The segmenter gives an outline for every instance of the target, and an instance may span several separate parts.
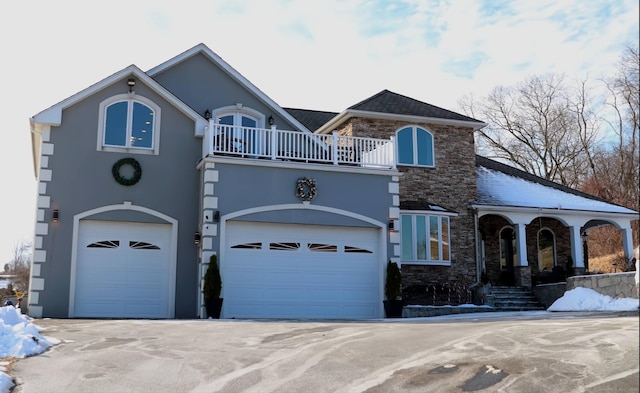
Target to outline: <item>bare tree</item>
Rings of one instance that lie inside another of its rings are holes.
[[[597,135],[597,117],[586,81],[580,81],[571,89],[563,76],[548,73],[547,75],[529,77],[521,84],[511,87],[497,86],[489,96],[479,101],[472,97],[464,97],[459,103],[465,113],[473,117],[484,120],[489,126],[477,131],[476,138],[479,153],[513,165],[525,171],[575,188],[583,181],[589,168],[595,165],[591,162]]]
[[[596,152],[594,172],[582,185],[581,190],[629,208],[638,210],[640,201],[640,101],[640,56],[638,47],[627,46],[619,61],[616,72],[613,77],[604,79],[609,94],[606,101],[609,110],[603,120],[607,130],[613,137],[611,145],[602,147]],[[613,228],[601,228],[590,237],[590,249],[597,255],[608,255],[618,250],[622,242],[619,232]],[[631,224],[636,234],[633,238],[636,246],[638,239],[638,221]]]
[[[5,271],[7,274],[14,275],[12,282],[12,288],[17,291],[27,292],[29,283],[30,262],[32,250],[32,245],[28,241],[15,244],[11,261],[5,266]]]

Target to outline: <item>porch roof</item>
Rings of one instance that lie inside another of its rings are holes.
[[[533,208],[582,211],[624,214],[639,214],[636,211],[617,205],[578,191],[524,172],[504,164],[477,155],[476,160],[477,186],[478,193],[475,205]]]

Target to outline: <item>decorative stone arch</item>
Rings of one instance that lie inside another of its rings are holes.
[[[543,266],[543,258],[541,255],[541,235],[544,231],[550,233],[551,237],[550,239],[544,239],[546,240],[550,240],[551,254],[551,265],[548,270],[550,271],[558,264],[556,248],[556,234],[549,226],[545,226],[538,229],[536,235],[536,244],[538,257],[537,259],[538,265],[538,269],[542,270],[548,266]]]

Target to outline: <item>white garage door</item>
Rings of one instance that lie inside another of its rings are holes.
[[[96,221],[80,220],[76,268],[74,312],[75,317],[169,318],[170,314],[170,259],[171,225],[160,224]]]
[[[379,318],[381,307],[381,275],[379,259],[378,230],[366,228],[238,222],[228,222],[227,229],[225,260],[221,261],[224,293],[223,318],[298,318],[331,319],[358,319]]]

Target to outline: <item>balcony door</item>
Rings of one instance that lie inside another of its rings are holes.
[[[230,111],[222,111],[217,114],[216,121],[219,125],[219,136],[225,150],[256,156],[262,154],[266,154],[264,150],[265,131],[262,129],[264,122],[264,116],[258,113],[253,113],[246,110],[236,110]]]

